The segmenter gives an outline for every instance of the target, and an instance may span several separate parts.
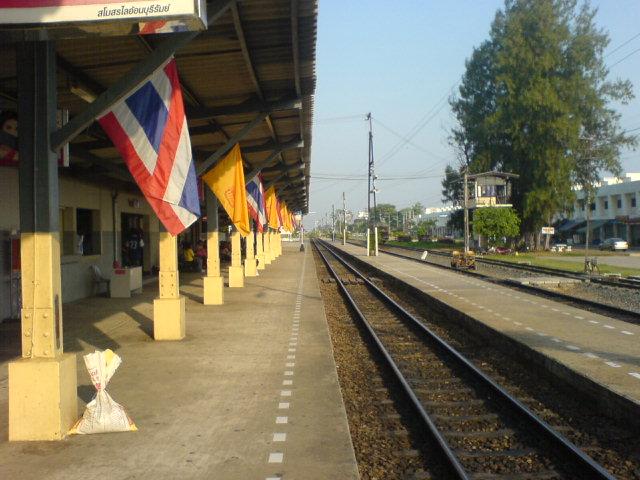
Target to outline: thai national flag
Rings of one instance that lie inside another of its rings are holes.
[[[139,35],[167,33],[184,32],[188,30],[188,28],[184,21],[178,20],[174,20],[172,21],[159,21],[143,22],[139,23]]]
[[[107,114],[99,118],[99,122],[121,154],[138,185],[160,220],[171,234],[176,235],[196,221],[200,214],[196,177],[181,90],[175,60],[171,59],[130,95],[116,104]]]
[[[263,185],[259,174],[251,179],[246,185],[247,191],[247,202],[249,213],[256,223],[259,232],[264,232],[264,226],[267,222],[266,216],[265,199]]]

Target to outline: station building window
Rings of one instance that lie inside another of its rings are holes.
[[[636,198],[635,196],[631,198],[631,207],[634,208],[636,207]]]
[[[619,198],[617,200],[617,207],[618,209],[622,208],[622,200],[623,199]]]
[[[76,234],[75,253],[79,255],[97,255],[101,254],[101,239],[100,216],[100,211],[90,209],[76,208]]]
[[[605,200],[604,203],[604,208],[606,211],[609,207],[608,200]]]

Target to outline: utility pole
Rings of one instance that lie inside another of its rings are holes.
[[[336,205],[332,204],[332,241],[335,241],[335,206]]]
[[[468,169],[465,165],[463,176],[463,188],[464,210],[464,251],[465,257],[469,252],[469,227],[468,204]]]
[[[342,244],[345,245],[346,243],[346,235],[347,231],[346,222],[346,198],[345,193],[344,191],[342,195],[343,205],[343,240]]]
[[[369,144],[368,167],[368,186],[369,190],[368,197],[368,205],[369,223],[370,227],[373,227],[377,216],[376,211],[377,206],[376,201],[376,193],[375,182],[376,178],[374,168],[373,138],[372,129],[372,117],[370,111],[365,118],[369,123]],[[371,194],[373,194],[373,218],[371,214]]]

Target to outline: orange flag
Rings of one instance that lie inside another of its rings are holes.
[[[229,216],[230,219],[242,236],[246,236],[250,233],[250,229],[243,166],[240,148],[237,143],[226,156],[226,157],[202,177],[203,180],[214,193]]]
[[[278,215],[278,202],[276,196],[275,189],[272,185],[265,193],[265,201],[269,227],[277,230],[280,226]]]

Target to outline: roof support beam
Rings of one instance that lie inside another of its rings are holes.
[[[51,145],[54,150],[69,142],[98,117],[105,113],[109,108],[119,101],[150,76],[178,50],[195,38],[201,32],[183,32],[185,33],[165,34],[168,38],[159,44],[157,48],[105,91],[93,102],[61,128],[51,134]],[[212,25],[229,7],[236,0],[216,0],[210,7],[208,17],[208,25]]]
[[[196,170],[198,176],[202,175],[212,168],[219,160],[226,153],[252,130],[264,120],[268,113],[266,112],[260,112],[256,117],[238,132],[234,135],[220,148],[206,159]]]
[[[246,41],[244,31],[240,17],[239,9],[237,4],[232,4],[231,9],[234,25],[248,72],[260,100],[264,101],[265,98],[255,71]],[[265,119],[267,126],[274,141],[278,143],[278,139],[275,127],[269,114]]]
[[[278,146],[269,156],[269,157],[262,162],[257,166],[251,170],[251,172],[245,177],[251,179],[260,172],[264,168],[271,165],[274,159],[284,151],[290,149],[303,147],[304,143],[299,139],[298,141],[285,143]],[[243,150],[247,151],[248,149]]]
[[[187,117],[192,121],[203,120],[208,120],[214,117],[221,116],[253,113],[258,111],[271,112],[279,110],[286,110],[296,108],[301,108],[302,103],[299,97],[282,99],[274,102],[254,101],[244,102],[238,105],[214,108],[202,107],[187,107],[186,110]]]
[[[94,155],[80,146],[70,145],[70,156],[99,167],[105,170],[117,178],[128,182],[133,183],[134,179],[126,168],[114,164],[110,161]]]
[[[284,177],[286,176],[286,173],[281,173],[283,174],[279,175],[273,179],[265,183],[264,188],[266,190],[272,186]]]

